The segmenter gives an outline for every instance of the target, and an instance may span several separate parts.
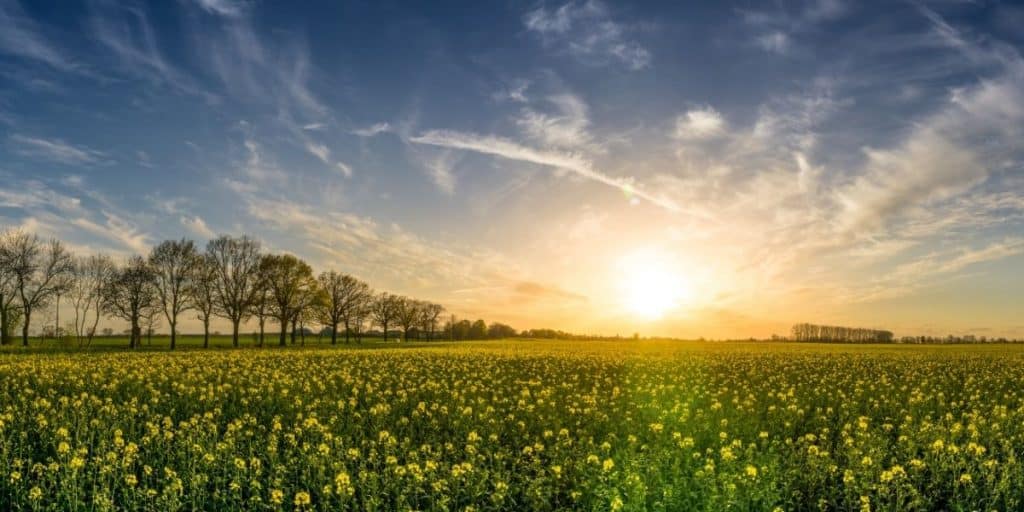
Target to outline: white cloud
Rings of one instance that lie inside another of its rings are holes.
[[[246,2],[229,0],[195,0],[198,5],[203,9],[212,14],[223,16],[231,18],[238,17],[244,14],[248,6]]]
[[[149,21],[148,16],[141,6],[116,5],[92,14],[90,21],[93,37],[113,54],[127,73],[158,83],[164,84],[181,92],[201,97],[208,102],[217,102],[216,96],[202,89],[193,78],[167,61],[160,50],[155,31]]]
[[[556,113],[548,113],[540,112],[531,108],[524,108],[520,116],[516,119],[516,123],[525,135],[547,146],[555,147],[570,148],[583,146],[589,143],[591,138],[588,130],[590,123],[587,104],[577,96],[567,93],[563,93],[547,97],[548,102],[555,107]]]
[[[79,69],[78,65],[63,54],[63,52],[49,42],[40,34],[37,26],[23,11],[15,0],[0,2],[0,51],[6,53],[42,62],[61,71],[71,71]]]
[[[330,164],[330,150],[325,145],[306,140],[305,147],[308,152],[315,156],[324,163]]]
[[[97,163],[105,156],[102,152],[82,146],[75,146],[58,139],[44,139],[16,134],[10,136],[10,140],[18,146],[17,151],[22,155],[44,159],[68,165],[84,165]]]
[[[443,151],[435,158],[427,161],[425,164],[432,180],[439,190],[445,194],[450,196],[454,194],[455,184],[455,178],[453,171],[454,158],[450,151]]]
[[[549,9],[543,6],[529,12],[524,16],[523,21],[527,29],[539,35],[545,44],[572,55],[586,62],[601,63],[616,61],[635,71],[648,67],[651,61],[650,53],[638,43],[628,38],[626,26],[614,20],[605,5],[598,0],[588,0],[584,2],[571,1],[556,9]]]
[[[390,124],[386,122],[379,122],[367,127],[353,130],[350,132],[361,137],[372,137],[384,133],[392,132],[392,128]]]
[[[342,173],[344,177],[348,178],[352,177],[353,173],[353,169],[347,164],[338,160],[335,165]]]
[[[213,230],[209,228],[205,221],[201,217],[192,215],[184,215],[179,218],[182,225],[192,233],[201,238],[206,239],[211,239],[216,238],[216,234]]]
[[[679,139],[689,140],[694,139],[704,139],[718,136],[724,134],[725,128],[725,122],[719,112],[710,106],[693,109],[679,116],[676,120],[675,136]]]
[[[757,37],[755,41],[758,46],[767,51],[779,54],[787,54],[791,45],[791,41],[789,36],[783,32],[779,31],[773,31]]]
[[[436,146],[472,151],[513,160],[523,161],[571,172],[578,175],[618,189],[630,196],[638,198],[672,211],[679,211],[678,205],[663,197],[650,194],[635,187],[631,179],[627,179],[612,177],[594,169],[590,161],[576,154],[539,150],[520,145],[512,141],[499,137],[444,130],[432,130],[410,138],[411,142]]]

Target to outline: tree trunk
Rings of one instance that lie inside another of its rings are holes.
[[[175,350],[176,346],[176,322],[170,322],[170,350]]]
[[[232,339],[233,347],[237,348],[239,345],[239,326],[240,320],[235,319],[233,322],[233,332]]]
[[[22,328],[22,347],[28,347],[28,343],[29,331],[31,312],[30,308],[24,308],[24,312],[23,317],[24,322]]]
[[[386,342],[388,341],[388,324],[389,323],[385,322],[382,324],[383,330],[383,341]]]
[[[204,326],[204,339],[203,348],[209,348],[209,319],[207,318],[203,320]]]
[[[337,343],[337,327],[338,323],[334,323],[332,326],[331,339],[331,345],[336,345]]]
[[[262,316],[261,316],[259,319],[259,337],[258,339],[259,347],[262,348],[264,347],[265,320]]]
[[[291,319],[291,329],[290,340],[292,345],[295,345],[296,341],[297,319],[297,315]]]
[[[279,346],[283,347],[286,346],[288,321],[285,317],[285,319],[279,319],[280,323],[280,329]]]
[[[8,335],[9,331],[9,327],[8,320],[9,318],[7,309],[4,305],[4,298],[2,293],[0,293],[0,345],[4,346],[9,343]]]
[[[350,343],[350,330],[349,323],[346,319],[345,324],[345,343],[346,345]]]

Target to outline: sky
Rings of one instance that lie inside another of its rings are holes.
[[[0,0],[0,225],[60,238],[78,253],[106,252],[119,258],[145,252],[161,240],[187,236],[202,243],[220,233],[254,235],[268,251],[294,252],[321,270],[334,269],[361,277],[375,288],[440,302],[459,316],[584,333],[724,338],[786,334],[796,321],[883,328],[905,335],[962,333],[1024,338],[1024,7],[1006,1],[860,2],[829,0],[794,2],[499,2],[276,2],[253,0],[180,0],[151,3]]]

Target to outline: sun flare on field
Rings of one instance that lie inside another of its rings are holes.
[[[691,286],[666,255],[654,250],[641,250],[628,255],[619,260],[620,272],[620,297],[625,310],[647,320],[656,320],[662,318],[665,314],[687,302],[691,297]]]

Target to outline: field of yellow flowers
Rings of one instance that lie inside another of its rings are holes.
[[[329,349],[155,353],[0,354],[0,507],[4,510],[664,510],[1024,510],[1024,388],[1024,351],[1017,347],[849,347],[793,345],[504,341],[500,342],[366,350]]]

